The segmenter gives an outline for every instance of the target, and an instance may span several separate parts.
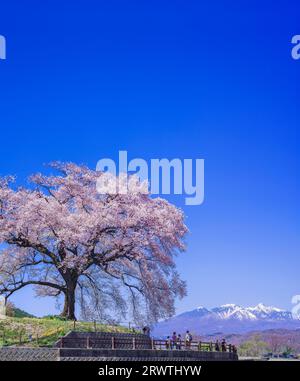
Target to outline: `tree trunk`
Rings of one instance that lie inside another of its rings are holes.
[[[75,294],[76,286],[77,282],[72,282],[69,284],[67,284],[67,289],[65,293],[64,307],[61,316],[64,317],[69,320],[76,320],[75,311]]]

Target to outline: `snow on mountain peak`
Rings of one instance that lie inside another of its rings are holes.
[[[226,304],[210,309],[201,306],[191,311],[185,312],[165,322],[161,323],[160,330],[166,334],[175,330],[179,332],[188,329],[203,334],[217,332],[236,333],[256,330],[279,329],[300,329],[300,318],[295,318],[290,311],[268,306],[262,303],[260,303],[255,306],[246,307],[242,307],[235,304]]]
[[[215,309],[215,311],[220,318],[223,319],[235,319],[242,320],[247,319],[252,320],[256,319],[256,316],[252,313],[246,309],[234,304],[225,304],[220,307],[220,309]]]
[[[284,310],[274,307],[270,306],[267,306],[262,303],[259,303],[257,306],[253,307],[248,307],[247,310],[254,312],[261,312],[259,313],[269,314],[273,312],[278,312],[278,313],[282,312],[286,312]]]
[[[267,306],[260,302],[257,306],[253,307],[242,307],[235,304],[225,304],[218,307],[212,309],[211,311],[215,316],[216,318],[221,319],[231,319],[246,320],[250,320],[265,319],[263,320],[274,319],[279,320],[286,319],[290,319],[292,314],[288,311],[282,310],[278,308],[274,307]]]
[[[266,306],[265,304],[261,303],[253,307],[242,307],[232,303],[224,304],[219,307],[208,309],[202,306],[200,306],[195,310],[183,313],[183,316],[192,316],[200,318],[204,317],[217,319],[218,321],[223,320],[230,320],[254,322],[257,321],[278,321],[295,320],[292,315],[290,311],[286,311],[275,307]]]

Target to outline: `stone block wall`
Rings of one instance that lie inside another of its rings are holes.
[[[59,361],[59,350],[52,348],[28,348],[10,347],[5,348],[0,348],[0,361]]]

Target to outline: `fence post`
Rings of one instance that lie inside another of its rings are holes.
[[[112,337],[112,348],[114,351],[115,347],[115,339],[116,338]]]
[[[135,351],[136,347],[136,342],[134,337],[133,339],[133,348]]]
[[[202,345],[201,341],[199,341],[198,346],[198,350],[201,351],[201,345]]]
[[[90,337],[87,337],[87,349],[90,349]]]
[[[155,348],[154,344],[154,340],[152,337],[151,342],[151,347],[153,351]]]

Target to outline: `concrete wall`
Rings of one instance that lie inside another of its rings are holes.
[[[104,361],[227,361],[238,360],[237,354],[226,352],[205,352],[193,350],[151,350],[151,340],[148,336],[140,334],[133,334],[97,332],[91,332],[87,333],[74,331],[68,333],[63,340],[63,347],[59,340],[56,344],[56,348],[31,348],[9,347],[0,348],[0,361]],[[115,349],[112,349],[112,336],[114,339]],[[133,350],[133,338],[135,345]],[[87,350],[87,343],[89,347]]]
[[[52,348],[26,348],[9,347],[5,348],[0,348],[0,361],[59,361],[59,350]]]
[[[64,348],[60,350],[60,357],[63,359],[73,359],[82,357],[88,359],[97,359],[99,362],[102,359],[114,361],[114,360],[123,361],[231,361],[238,360],[237,354],[226,352],[204,352],[180,350],[149,350],[145,349],[127,350],[118,349],[114,350],[108,349],[76,349]]]
[[[0,348],[0,361],[229,361],[238,360],[237,354],[232,353],[212,352],[184,351],[175,350],[173,351],[139,349],[133,350],[115,349],[117,350],[105,349],[96,349],[64,348],[60,349],[52,348],[15,348]]]

